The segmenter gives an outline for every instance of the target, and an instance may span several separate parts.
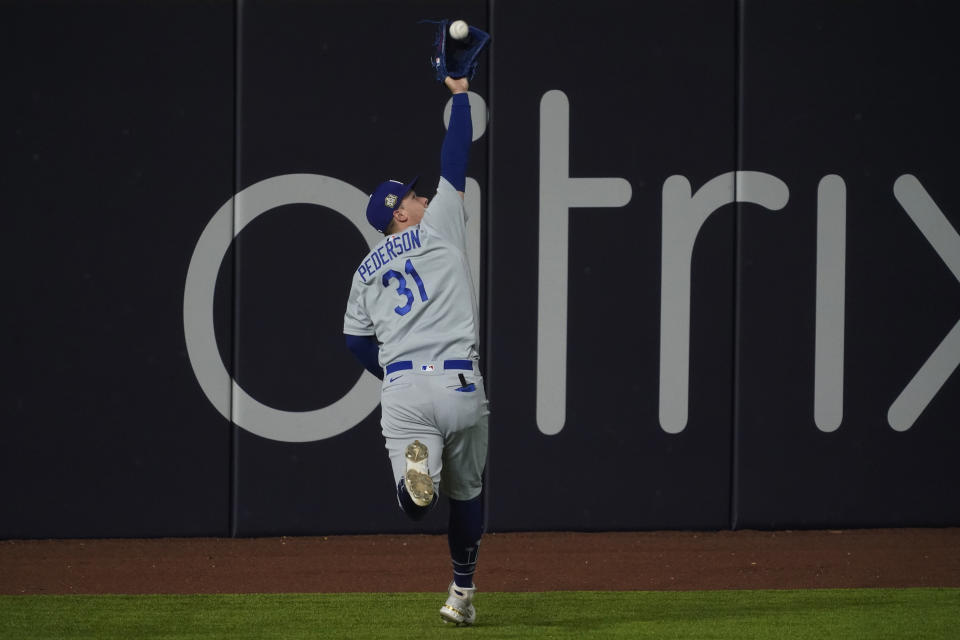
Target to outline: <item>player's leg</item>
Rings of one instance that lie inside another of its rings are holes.
[[[421,433],[414,435],[410,434],[398,437],[385,436],[385,443],[391,463],[396,484],[397,497],[400,508],[413,520],[420,520],[432,509],[438,498],[443,445],[441,437],[437,434]],[[408,454],[411,450],[422,451],[426,454],[423,458],[412,461]]]
[[[403,511],[414,520],[420,520],[428,513],[437,502],[439,487],[430,474],[429,463],[429,453],[432,449],[436,454],[442,445],[435,442],[432,447],[416,438],[404,447],[405,471],[397,486],[398,503]],[[436,438],[424,438],[429,442]]]
[[[482,478],[487,448],[487,418],[484,414],[474,427],[447,435],[444,451],[443,482],[449,501],[448,543],[453,571],[453,580],[448,589],[448,597],[440,611],[443,620],[462,625],[474,624],[477,612],[472,604],[476,589],[473,579],[476,569],[480,544],[484,530],[484,507]]]
[[[381,398],[382,414],[381,423],[383,435],[393,471],[399,507],[412,519],[418,520],[424,517],[436,503],[442,467],[443,438],[434,427],[428,426],[425,411],[432,411],[417,380],[414,378],[404,383],[385,384]]]
[[[390,459],[396,485],[398,503],[400,507],[411,519],[420,520],[432,509],[438,499],[442,462],[443,441],[439,434],[424,431],[397,435],[389,435],[384,427],[385,446]],[[422,459],[418,453],[423,453]]]
[[[473,588],[473,577],[476,567],[480,542],[484,529],[483,472],[486,458],[488,433],[487,418],[484,414],[473,428],[447,435],[443,453],[442,481],[449,500],[448,544],[452,561],[454,582],[458,587]]]
[[[484,527],[482,494],[483,484],[483,472],[486,460],[488,439],[488,411],[482,377],[471,372],[464,381],[457,375],[450,376],[435,399],[440,430],[444,436],[442,479],[445,493],[450,499],[450,512],[448,539],[454,570],[454,582],[458,587],[471,588],[476,564],[479,543]]]
[[[478,375],[471,375],[468,380],[447,384],[439,395],[442,400],[437,402],[437,412],[444,438],[442,480],[450,506],[448,541],[453,569],[453,581],[448,590],[448,599],[439,612],[444,620],[460,624],[471,624],[477,619],[473,601],[476,588],[473,582],[484,525],[483,476],[488,444],[488,412],[482,380]]]
[[[447,536],[453,568],[453,581],[449,586],[447,600],[439,611],[444,621],[464,625],[473,624],[478,615],[472,601],[477,587],[472,583],[484,527],[483,472],[487,457],[487,402],[481,375],[472,371],[468,373],[458,372],[435,380],[434,403],[438,427],[443,436],[443,464],[441,475],[445,494],[450,498],[450,518]]]
[[[484,513],[483,494],[469,500],[457,500],[449,497],[448,544],[451,556],[454,582],[459,588],[473,588],[473,577],[475,573],[481,539],[484,531]]]

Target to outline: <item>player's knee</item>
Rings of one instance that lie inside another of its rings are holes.
[[[398,503],[402,511],[410,518],[415,521],[420,520],[430,512],[437,503],[438,494],[434,493],[432,502],[426,506],[420,506],[414,503],[409,493],[406,488],[404,479],[402,477],[397,486],[397,491]]]
[[[483,490],[483,483],[481,479],[470,482],[461,482],[456,484],[450,483],[445,492],[446,497],[459,501],[470,501],[475,499],[481,495]]]

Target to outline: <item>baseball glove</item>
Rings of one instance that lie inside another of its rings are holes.
[[[436,79],[442,83],[447,76],[454,78],[466,77],[471,80],[476,72],[478,65],[478,57],[490,39],[489,33],[472,26],[468,26],[469,34],[464,40],[457,40],[451,37],[448,28],[451,20],[446,19],[438,21],[428,20],[421,21],[438,25],[434,43],[434,53],[431,59],[431,66],[436,70]]]

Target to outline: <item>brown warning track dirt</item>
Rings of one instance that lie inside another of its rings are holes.
[[[493,533],[484,537],[476,582],[485,591],[761,589],[872,587],[960,587],[960,528],[924,529],[920,528],[828,531],[619,532],[615,533]],[[0,594],[363,592],[443,591],[450,578],[445,536],[362,535],[358,536],[231,539],[0,540]]]

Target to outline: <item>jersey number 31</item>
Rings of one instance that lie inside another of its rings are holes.
[[[402,296],[406,296],[407,301],[405,306],[397,306],[394,310],[397,314],[402,316],[408,313],[411,309],[414,302],[414,294],[406,287],[406,279],[402,274],[395,270],[389,270],[383,274],[382,281],[384,287],[388,287],[391,279],[397,279],[397,293]],[[413,278],[419,291],[421,301],[426,302],[428,298],[423,282],[413,265],[410,259],[407,259],[405,265],[405,272]]]

